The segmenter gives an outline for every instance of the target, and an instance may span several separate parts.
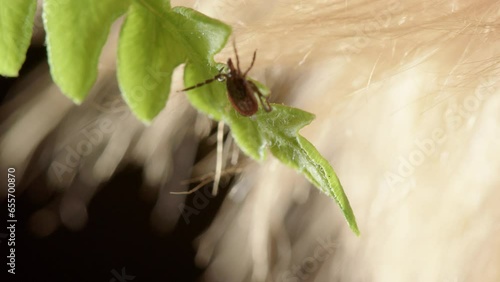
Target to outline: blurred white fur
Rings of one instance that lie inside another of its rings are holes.
[[[198,262],[209,265],[208,277],[214,281],[447,281],[500,281],[500,210],[495,204],[500,199],[499,184],[500,154],[498,121],[500,74],[498,70],[500,5],[495,1],[338,1],[199,1],[200,9],[233,25],[241,58],[249,58],[253,49],[258,49],[257,63],[251,74],[265,81],[279,99],[317,114],[317,119],[302,131],[329,159],[336,170],[352,203],[362,234],[359,238],[350,232],[335,203],[304,182],[301,177],[272,159],[245,172],[242,182],[233,189],[243,190],[244,199],[238,198],[238,191],[233,191],[236,198],[227,200],[218,219],[200,240]],[[325,241],[334,246],[334,252],[320,253]],[[223,58],[232,55],[228,49]]]
[[[262,164],[249,166],[233,189],[213,225],[199,240],[198,263],[208,266],[207,281],[424,281],[429,282],[500,281],[500,210],[495,203],[500,200],[499,183],[500,156],[498,116],[499,98],[498,44],[500,5],[494,1],[286,1],[235,1],[205,0],[194,4],[197,9],[232,25],[243,66],[249,63],[253,50],[258,49],[257,60],[251,75],[271,87],[273,100],[305,109],[317,115],[317,119],[301,132],[330,160],[343,184],[355,212],[362,234],[359,238],[349,230],[334,201],[321,194],[300,176],[271,158]],[[190,132],[182,131],[196,122],[196,115],[181,96],[174,96],[151,127],[146,128],[128,114],[121,121],[114,112],[117,129],[82,164],[67,181],[93,186],[109,178],[120,164],[134,160],[145,167],[146,181],[151,184],[166,183],[172,163],[168,156]],[[12,108],[1,126],[9,129],[0,139],[1,164],[24,166],[41,141],[56,127],[55,148],[72,144],[70,128],[96,119],[89,104],[76,109],[48,81],[48,73],[45,69],[38,77],[39,83],[18,93],[6,106]],[[103,56],[102,77],[96,89],[114,79],[105,77],[106,71],[112,69],[115,47],[111,45]],[[89,202],[91,195],[80,195],[85,189],[73,189],[64,194],[72,201]],[[229,46],[216,58],[222,62],[234,53]],[[34,124],[38,132],[23,132],[24,124]],[[58,156],[50,153],[44,157],[53,162]],[[207,134],[200,128],[192,136]],[[23,94],[31,96],[16,104]],[[106,118],[113,118],[113,113],[103,113]],[[49,218],[50,212],[44,211],[42,217]],[[84,213],[85,207],[72,212]]]

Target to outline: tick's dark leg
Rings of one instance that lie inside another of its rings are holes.
[[[221,73],[214,77],[203,82],[199,83],[195,85],[178,91],[179,92],[188,91],[202,86],[206,84],[208,84],[216,80],[221,82],[226,80],[228,75]]]
[[[258,97],[262,106],[266,112],[268,112],[272,111],[272,108],[269,102],[267,97],[262,94],[258,88],[252,81],[248,80],[247,81],[247,82],[250,86],[254,92]]]
[[[268,100],[268,98],[263,95],[259,92],[257,92],[258,97],[263,107],[266,112],[271,112],[272,110],[272,108]]]
[[[239,72],[241,72],[240,69],[241,71],[240,66],[239,57],[237,51],[234,39],[233,41],[233,48],[235,53],[237,64],[238,73]]]
[[[250,71],[253,66],[256,59],[256,49],[253,54],[253,58],[251,63],[249,67],[245,72],[243,75],[243,77],[245,77],[249,71]]]

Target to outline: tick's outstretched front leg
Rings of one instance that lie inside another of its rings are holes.
[[[247,74],[252,68],[256,59],[256,51],[258,50],[255,50],[253,54],[253,57],[250,65],[243,75],[243,77],[246,77]]]
[[[211,83],[216,80],[220,82],[222,82],[226,80],[228,76],[227,74],[221,73],[222,71],[222,67],[219,71],[220,73],[214,77],[203,82],[202,82],[190,87],[177,91],[178,92],[188,91],[202,86],[207,84]]]

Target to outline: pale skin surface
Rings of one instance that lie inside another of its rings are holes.
[[[232,25],[242,66],[249,66],[254,50],[258,49],[258,58],[249,75],[271,87],[271,101],[292,105],[316,114],[317,119],[301,132],[329,159],[342,182],[356,215],[362,236],[357,238],[348,228],[335,203],[308,185],[304,178],[270,158],[262,164],[249,166],[225,203],[219,216],[198,244],[198,263],[208,266],[207,281],[370,281],[378,282],[421,281],[427,282],[500,281],[500,243],[499,172],[500,166],[500,129],[498,125],[500,75],[497,67],[500,49],[497,41],[500,6],[494,1],[348,1],[329,4],[325,1],[203,1],[194,5],[197,9]],[[32,85],[37,95],[20,95],[30,89],[19,89],[17,94],[28,101],[14,100],[2,114],[2,125],[11,129],[0,141],[1,160],[7,159],[21,168],[46,133],[54,127],[66,139],[54,142],[74,142],[68,125],[86,123],[95,115],[112,119],[117,128],[98,145],[105,150],[95,150],[79,171],[93,176],[94,185],[107,180],[126,156],[145,167],[145,181],[153,186],[173,176],[166,176],[174,164],[165,152],[174,151],[189,136],[205,136],[207,132],[206,118],[199,118],[180,93],[173,93],[165,111],[147,129],[133,118],[119,98],[96,102],[105,105],[97,110],[89,102],[78,109],[53,89],[46,69],[33,74],[40,80]],[[159,198],[151,221],[160,229],[179,218],[178,205],[184,197]],[[37,218],[54,224],[36,232],[48,236],[60,223],[76,230],[84,225],[87,214],[73,215],[72,220],[57,219],[48,212],[36,214]],[[107,86],[113,74],[115,45],[111,39],[103,57],[100,85]],[[59,178],[53,173],[48,176],[57,184],[63,186],[77,183],[76,169]],[[216,59],[224,62],[234,54],[230,43]],[[80,204],[85,206],[95,191],[72,191],[82,197]],[[209,161],[198,166],[200,175],[214,170],[215,163]],[[37,130],[21,130],[37,121]],[[132,144],[133,134],[140,134],[140,141]],[[224,147],[225,156],[231,156],[231,147]],[[176,76],[178,89],[182,89],[180,76]],[[24,113],[14,118],[16,110]]]

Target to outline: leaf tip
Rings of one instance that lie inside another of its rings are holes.
[[[152,122],[152,120],[150,120],[139,118],[140,121],[146,126],[150,126]]]
[[[68,97],[73,103],[79,106],[80,105],[81,105],[84,99],[81,97],[72,96],[65,93],[63,94]]]
[[[144,125],[148,126],[151,125],[152,121],[153,120],[155,116],[151,116],[146,114],[146,115],[133,110],[132,111],[133,113],[139,121],[141,121]]]
[[[9,77],[18,77],[19,73],[18,70],[8,69],[4,70],[0,70],[0,76]]]
[[[353,231],[358,238],[359,236],[360,238],[361,234],[357,225],[355,221],[354,223],[351,224],[351,222],[349,225],[352,231]]]

